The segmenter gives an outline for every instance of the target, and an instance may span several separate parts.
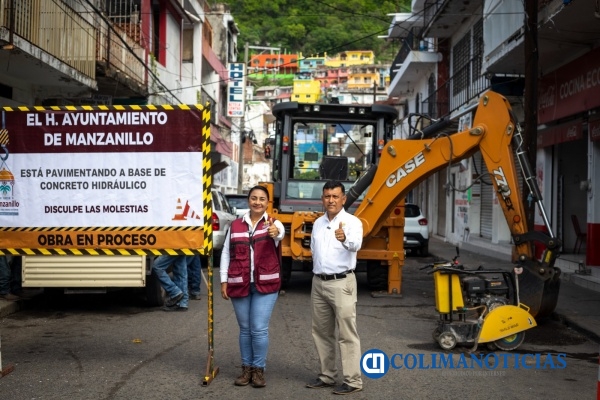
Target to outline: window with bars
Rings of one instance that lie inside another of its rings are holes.
[[[477,81],[481,75],[483,47],[483,22],[481,19],[476,22],[468,33],[464,37],[459,40],[452,50],[453,84],[453,91],[455,94],[467,89],[471,83]]]
[[[466,35],[461,39],[460,39],[453,49],[453,58],[452,62],[454,78],[454,83],[453,92],[456,93],[466,89],[468,85],[469,75],[469,69],[468,71],[470,56],[470,32]]]
[[[482,70],[482,59],[484,50],[483,33],[483,21],[479,20],[474,26],[472,30],[473,44],[473,52],[472,81],[475,81],[480,78]]]

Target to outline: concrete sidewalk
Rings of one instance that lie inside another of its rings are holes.
[[[0,318],[3,318],[9,315],[27,307],[28,303],[32,298],[43,294],[43,290],[39,289],[28,289],[27,291],[28,297],[24,297],[17,301],[8,301],[0,298]]]
[[[555,315],[567,325],[583,333],[595,342],[600,343],[600,286],[597,279],[591,276],[585,276],[565,267],[557,262],[557,266],[562,270],[558,304],[555,310]],[[459,247],[460,255],[459,260],[468,268],[476,268],[481,265],[486,268],[498,268],[513,269],[510,260],[510,256],[498,249],[480,247],[461,243]],[[429,249],[431,256],[450,261],[456,254],[456,245],[449,243],[438,237],[430,238]]]

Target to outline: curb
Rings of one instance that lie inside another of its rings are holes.
[[[42,294],[42,292],[38,292],[28,297],[24,297],[16,301],[0,300],[0,318],[8,317],[6,316],[28,308],[30,307],[28,303],[35,300],[38,296]]]
[[[21,301],[10,301],[0,300],[0,318],[3,318],[7,316],[16,312],[21,309],[21,305],[18,303]]]
[[[589,329],[584,327],[567,316],[561,313],[554,312],[554,314],[562,324],[580,333],[585,336],[592,341],[600,345],[600,336],[598,333],[594,332]]]

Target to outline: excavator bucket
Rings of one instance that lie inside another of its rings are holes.
[[[559,270],[550,278],[543,278],[524,267],[523,272],[519,277],[519,288],[520,302],[530,307],[530,313],[537,319],[543,318],[549,316],[554,310],[557,304],[560,285]]]

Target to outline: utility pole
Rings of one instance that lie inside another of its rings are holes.
[[[378,86],[377,82],[374,83],[373,92],[373,104],[375,104],[376,103],[377,93]]]
[[[240,130],[239,135],[239,144],[238,167],[238,189],[237,187],[238,194],[243,194],[243,165],[244,149],[243,144],[245,126],[246,110],[246,83],[248,60],[248,42],[245,43],[244,58],[244,68],[243,72],[244,76],[243,83],[243,90],[244,108],[243,113],[239,127]]]
[[[539,56],[538,37],[538,1],[528,0],[525,3],[524,26],[525,24],[524,43],[525,77],[524,110],[524,139],[530,164],[534,170],[536,169],[537,133],[537,120],[538,72],[538,62]],[[526,218],[527,224],[531,229],[534,225],[535,213],[535,203],[528,200],[529,193],[524,190],[522,194],[523,198],[523,203],[526,210]]]
[[[243,141],[245,134],[246,102],[246,88],[247,82],[244,78],[243,96],[244,100],[244,110],[240,125],[239,157],[238,174],[238,194],[243,194],[243,165],[244,145]],[[280,54],[280,48],[276,48],[259,46],[249,46],[248,42],[246,42],[244,52],[244,75],[245,79],[249,75],[248,71],[249,55],[249,49],[268,50],[273,54],[273,51],[277,51],[277,54]],[[254,151],[253,147],[251,151]]]

